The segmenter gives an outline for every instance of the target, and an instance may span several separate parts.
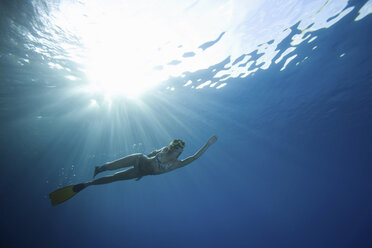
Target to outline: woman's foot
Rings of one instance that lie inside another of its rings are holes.
[[[102,172],[102,169],[101,171],[100,166],[95,166],[94,174],[94,178],[98,173]]]
[[[77,193],[82,190],[87,186],[85,183],[79,183],[81,184],[77,184],[73,186],[73,190],[76,194]]]

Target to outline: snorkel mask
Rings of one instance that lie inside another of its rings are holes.
[[[183,149],[185,146],[185,142],[181,140],[177,139],[176,139],[172,141],[169,146],[170,149],[174,149],[181,148]]]

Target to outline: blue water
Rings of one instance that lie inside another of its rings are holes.
[[[242,78],[230,78],[222,89],[181,87],[188,80],[209,80],[227,64],[233,62],[230,58],[194,72],[185,72],[185,77],[173,77],[147,92],[138,101],[116,96],[110,108],[93,109],[88,106],[93,97],[99,103],[104,102],[102,95],[80,93],[76,89],[89,83],[76,62],[68,59],[57,61],[70,69],[80,81],[67,80],[62,72],[51,69],[42,53],[30,48],[28,37],[23,35],[25,29],[37,36],[39,12],[35,11],[34,6],[21,1],[1,1],[0,6],[0,138],[1,184],[0,239],[1,247],[314,247],[372,247],[372,161],[371,157],[372,123],[372,16],[368,15],[359,21],[355,21],[359,11],[367,1],[350,1],[348,5],[354,9],[329,28],[316,30],[312,33],[317,39],[299,44],[296,49],[297,57],[282,70],[285,60]],[[59,187],[91,180],[94,166],[136,152],[148,153],[167,144],[175,137],[186,141],[187,146],[181,158],[192,155],[214,134],[218,134],[218,141],[198,160],[186,167],[163,175],[148,176],[137,182],[133,180],[89,187],[68,201],[55,207],[51,206],[48,194]],[[290,46],[290,38],[299,32],[296,25],[290,26],[291,34],[276,46],[282,52]],[[257,51],[247,51],[255,61],[261,56]],[[225,38],[220,36],[221,40],[211,39],[209,44],[213,46]],[[168,85],[175,87],[174,91],[166,90]],[[28,58],[29,63],[19,62]]]

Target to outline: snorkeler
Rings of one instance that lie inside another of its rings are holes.
[[[69,199],[88,186],[95,185],[105,184],[121,180],[137,179],[136,181],[140,180],[143,176],[152,175],[157,175],[169,172],[187,165],[199,158],[211,145],[217,141],[217,136],[213,135],[204,146],[193,155],[183,160],[178,160],[178,158],[181,154],[185,146],[185,142],[178,139],[173,140],[170,145],[154,151],[147,155],[139,153],[133,154],[112,162],[107,163],[101,166],[96,166],[94,172],[94,177],[99,173],[110,170],[115,170],[123,168],[132,167],[108,176],[103,177],[84,183],[68,186],[57,190],[49,194],[50,199],[53,206],[61,203]]]

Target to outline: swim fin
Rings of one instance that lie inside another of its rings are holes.
[[[87,186],[83,183],[81,183],[79,184],[73,185],[62,188],[55,191],[49,194],[50,199],[53,206],[57,205],[71,198],[76,194],[86,187]]]

